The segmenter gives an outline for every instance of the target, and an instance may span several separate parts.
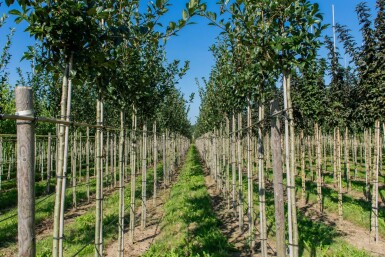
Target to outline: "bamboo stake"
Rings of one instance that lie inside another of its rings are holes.
[[[119,142],[119,235],[118,240],[119,244],[118,255],[119,257],[123,257],[124,255],[124,218],[125,214],[124,212],[125,208],[124,206],[125,200],[124,202],[125,197],[124,196],[125,192],[124,169],[125,171],[124,163],[125,165],[124,158],[124,148],[125,150],[124,144],[125,140],[124,135],[125,135],[124,130],[124,114],[122,110],[120,113],[120,120],[121,128]]]
[[[143,138],[142,147],[143,151],[142,162],[142,199],[141,226],[143,230],[146,226],[146,222],[147,210],[146,201],[147,197],[146,193],[147,187],[146,189],[147,177],[147,127],[146,122],[144,122],[143,127]]]
[[[268,257],[267,246],[267,229],[265,203],[265,182],[264,159],[264,154],[263,139],[262,124],[258,127],[258,166],[259,188],[259,196],[260,218],[260,229],[261,251],[261,257]],[[259,109],[259,123],[261,124],[264,119],[264,106],[260,104]],[[250,123],[251,121],[251,112],[250,114]]]
[[[87,198],[88,204],[90,201],[90,148],[89,127],[87,127],[86,132],[86,174],[87,192]]]
[[[153,192],[153,205],[156,206],[157,192],[157,166],[158,158],[157,133],[157,125],[156,120],[153,125],[153,130],[154,138],[153,145],[154,149],[153,153],[154,161],[153,167],[154,171],[154,175]]]
[[[375,162],[374,166],[373,183],[372,207],[371,220],[371,222],[370,239],[374,241],[376,243],[378,243],[379,239],[378,232],[378,207],[379,195],[378,180],[380,161],[380,153],[381,149],[380,144],[380,122],[378,119],[375,123],[375,130],[374,157]]]
[[[50,131],[48,135],[47,153],[47,182],[46,193],[48,194],[50,191],[51,172],[51,141],[52,139]],[[0,147],[0,153],[1,151],[1,146]],[[1,142],[0,144],[1,145]]]
[[[241,142],[242,132],[241,130],[242,126],[242,117],[241,113],[238,113],[238,163],[238,200],[239,228],[242,233],[243,229],[243,206],[242,179],[243,179],[242,172],[242,146]]]

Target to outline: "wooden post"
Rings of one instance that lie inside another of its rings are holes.
[[[271,121],[271,140],[272,162],[273,173],[274,193],[275,214],[276,226],[277,257],[286,257],[285,234],[285,225],[284,202],[283,175],[282,155],[281,142],[281,126],[280,119],[277,114],[279,111],[279,104],[277,100],[271,102],[270,112],[272,116]]]
[[[28,257],[32,257],[36,255],[35,222],[35,173],[34,166],[35,158],[34,154],[35,150],[35,126],[33,122],[27,121],[17,120],[17,177],[18,199],[18,252],[19,256]],[[33,93],[31,88],[18,86],[15,91],[16,105],[16,110],[18,115],[27,116],[34,116],[33,103]]]

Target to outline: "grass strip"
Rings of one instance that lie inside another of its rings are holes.
[[[172,188],[170,198],[165,205],[165,215],[161,225],[161,232],[160,237],[144,256],[152,257],[157,256],[166,256],[170,257],[183,256],[191,256],[220,257],[228,256],[235,250],[228,242],[219,228],[220,222],[216,217],[212,207],[210,198],[205,183],[204,175],[196,147],[192,146],[188,153],[186,161],[182,169],[177,182]]]

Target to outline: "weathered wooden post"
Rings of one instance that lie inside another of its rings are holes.
[[[30,256],[31,257],[36,255],[35,222],[35,171],[34,167],[35,137],[35,126],[33,121],[17,120],[17,177],[18,199],[18,232],[19,256],[26,257]],[[18,86],[15,91],[16,105],[17,115],[33,117],[34,116],[33,103],[33,94],[31,88],[27,87]]]

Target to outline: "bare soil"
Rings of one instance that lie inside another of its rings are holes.
[[[140,218],[141,210],[142,209],[138,208],[136,217],[138,218],[136,221],[136,226],[134,232],[134,237],[135,239],[132,245],[128,240],[128,229],[126,229],[124,237],[124,252],[125,256],[132,256],[134,257],[143,255],[151,246],[153,244],[160,233],[160,222],[163,220],[164,210],[163,206],[169,197],[170,189],[172,188],[167,188],[165,189],[159,190],[157,199],[155,207],[152,198],[147,201],[147,225],[145,228],[141,228],[140,223]],[[111,256],[115,257],[118,252],[118,240],[107,246],[106,252],[106,256]]]
[[[341,222],[339,222],[339,218],[337,214],[329,212],[324,211],[324,213],[319,212],[316,205],[304,205],[300,204],[298,206],[301,210],[306,216],[314,221],[321,222],[331,226],[335,227],[342,238],[352,245],[358,249],[363,250],[370,254],[374,256],[385,256],[384,250],[385,248],[385,240],[381,237],[378,243],[370,242],[370,236],[369,229],[365,229],[358,226],[348,221],[344,220]]]
[[[221,194],[217,188],[215,182],[207,172],[206,173],[205,179],[209,194],[211,196],[213,209],[216,214],[217,218],[221,221],[222,224],[220,228],[222,232],[227,238],[228,240],[239,252],[230,254],[232,256],[237,257],[256,256],[260,256],[258,248],[259,247],[258,239],[253,253],[247,243],[248,231],[247,218],[245,217],[244,221],[244,225],[241,231],[239,227],[238,220],[238,215],[236,211],[228,209],[228,205],[227,201]],[[268,252],[269,256],[275,256],[275,245],[274,241],[270,240],[268,242]],[[260,237],[257,233],[256,238]]]

